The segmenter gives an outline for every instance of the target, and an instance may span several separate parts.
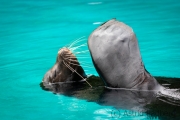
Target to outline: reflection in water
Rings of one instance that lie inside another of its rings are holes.
[[[179,95],[180,93],[177,88],[175,92],[174,90],[176,89],[170,89],[175,87],[180,88],[180,79],[178,78],[168,78],[156,77],[156,78],[160,84],[165,85],[166,89],[168,84],[169,89],[164,91],[161,93],[157,91],[140,91],[136,90],[120,89],[109,89],[105,88],[103,83],[100,79],[100,78],[94,76],[90,76],[92,77],[88,78],[88,82],[94,87],[92,88],[91,88],[84,82],[58,84],[48,85],[41,83],[41,87],[45,90],[51,91],[57,94],[62,94],[66,96],[72,96],[80,99],[84,99],[88,101],[95,102],[101,105],[106,106],[114,106],[114,110],[116,111],[111,111],[111,114],[116,114],[116,118],[118,116],[117,113],[122,116],[122,114],[131,117],[134,115],[139,117],[141,113],[143,115],[147,114],[146,115],[151,118],[155,118],[157,117],[160,119],[169,119],[173,117],[173,119],[179,118],[180,116],[178,113],[180,112],[180,98],[174,95]],[[107,112],[103,112],[104,114]],[[133,115],[128,115],[131,114]]]

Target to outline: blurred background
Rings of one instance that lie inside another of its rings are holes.
[[[85,118],[103,119],[111,117],[109,112],[107,112],[111,107],[100,106],[95,103],[90,103],[83,100],[78,100],[74,98],[70,98],[59,95],[55,95],[50,92],[44,91],[40,88],[39,83],[41,82],[44,75],[55,63],[57,53],[59,49],[71,43],[75,40],[85,35],[85,40],[78,43],[77,46],[86,43],[89,36],[94,29],[104,22],[113,18],[114,18],[127,24],[132,27],[137,37],[142,57],[147,70],[154,76],[176,77],[180,77],[180,4],[179,0],[165,0],[161,1],[153,0],[149,1],[139,0],[134,1],[132,0],[81,0],[0,0],[0,82],[0,117],[2,120],[17,119],[60,119],[58,118],[74,119],[79,117],[83,114]],[[97,75],[88,52],[77,56],[87,74],[92,74]],[[88,50],[87,46],[85,46],[75,51],[78,52]]]

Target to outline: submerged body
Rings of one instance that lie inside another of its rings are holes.
[[[146,114],[150,117],[154,118],[158,117],[159,118],[165,118],[168,120],[172,119],[175,120],[175,119],[179,120],[180,116],[180,100],[176,100],[176,101],[172,98],[173,97],[169,98],[165,96],[160,96],[154,91],[132,90],[133,89],[126,90],[128,89],[106,89],[102,80],[98,77],[93,76],[86,79],[93,87],[93,89],[89,87],[89,85],[84,82],[79,82],[64,84],[57,84],[52,87],[48,89],[44,86],[41,83],[41,87],[45,90],[48,90],[53,92],[54,93],[58,94],[62,94],[66,96],[70,96],[75,97],[79,99],[83,99],[89,102],[94,102],[104,106],[112,106],[117,109],[113,109],[108,113],[112,113],[112,110],[116,110],[113,112],[118,112],[119,109],[121,111],[126,110],[130,110],[130,112],[136,112],[134,113],[140,112],[140,113],[145,115]],[[180,88],[180,78],[171,78],[155,77],[158,81],[161,84],[166,86],[167,87],[175,89],[176,88]]]

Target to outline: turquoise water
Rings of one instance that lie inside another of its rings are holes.
[[[112,0],[103,0],[99,1],[85,0],[77,0],[72,1],[68,0],[64,1],[52,0],[1,0],[0,3],[0,72],[0,119],[4,120],[17,119],[27,120],[42,119],[46,120],[53,119],[74,119],[72,120],[79,119],[94,119],[98,120],[105,119],[148,119],[148,116],[144,115],[140,116],[126,116],[112,115],[112,111],[116,111],[116,109],[110,106],[102,106],[92,102],[89,102],[75,98],[58,95],[42,90],[39,85],[44,75],[54,64],[58,50],[62,47],[70,43],[74,40],[83,36],[88,37],[92,31],[102,23],[112,18],[116,18],[119,20],[124,22],[133,28],[138,38],[141,54],[147,69],[153,76],[180,77],[180,14],[180,2],[177,0],[167,0],[161,1],[153,0],[144,2],[144,0],[139,0],[135,1],[129,0],[124,1]],[[88,63],[88,66],[92,66],[91,60],[88,53],[82,55],[86,56],[87,58],[78,57],[81,62]],[[97,74],[94,68],[83,66],[87,74]],[[87,46],[82,49],[87,50]]]

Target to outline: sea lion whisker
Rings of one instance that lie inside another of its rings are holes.
[[[88,54],[81,54],[83,55],[79,54],[78,57],[85,56],[91,56]]]
[[[78,61],[77,58],[69,57],[63,58],[66,60],[74,60]]]
[[[81,66],[79,64],[71,63],[69,63],[69,64],[77,66]]]
[[[88,81],[77,72],[75,71],[77,70],[75,70],[63,61],[63,62],[71,71],[76,73],[78,75],[84,80],[85,80],[87,84],[92,88],[91,84],[88,82],[87,82]]]
[[[63,58],[70,58],[68,57],[76,59],[76,56],[72,55],[64,55]]]
[[[77,62],[78,64],[78,60],[69,59],[65,59],[72,62]]]
[[[81,62],[85,64],[90,64],[88,62],[82,61]]]
[[[91,68],[95,68],[91,66],[90,65],[85,63],[81,63],[82,66],[86,66]]]
[[[72,44],[78,41],[79,40],[83,39],[84,38],[86,37],[84,36],[81,37],[74,40],[73,41],[71,44]]]
[[[73,54],[77,54],[89,52],[89,50],[84,50],[86,51],[76,52]]]
[[[64,60],[68,61],[69,62],[75,62],[79,63],[78,60],[74,59],[73,61],[73,59],[65,58]]]
[[[63,60],[63,62],[67,68],[71,70],[73,73],[72,67],[68,66]]]
[[[77,57],[79,57],[90,56],[89,54],[78,54]]]
[[[73,63],[70,62],[69,64],[77,66],[81,66],[81,65]],[[92,66],[84,65],[82,66],[88,68],[94,68]]]
[[[71,54],[72,55],[69,54],[68,56],[67,54],[63,56],[68,57],[72,57],[77,58]]]
[[[82,41],[86,40],[87,39],[82,39],[76,42],[72,45],[67,48],[71,50],[72,50],[72,47],[76,44]]]
[[[73,42],[69,44],[68,48],[70,48],[72,45],[73,44],[77,41],[84,38],[86,36],[83,36],[75,40],[73,40]]]
[[[66,57],[66,59],[76,59],[76,57]]]
[[[65,61],[72,62],[77,62],[79,64],[78,60],[77,59],[72,57],[73,58],[67,58],[69,57],[63,59],[67,60]],[[81,64],[84,66],[91,68],[94,68],[91,66],[89,66],[89,63],[82,61],[81,60]]]
[[[65,55],[71,55],[72,56],[74,54],[70,53],[62,53]]]
[[[74,60],[72,59],[65,58],[65,60],[66,60],[79,63],[77,59]],[[89,65],[89,63],[82,61],[80,62],[83,64]]]
[[[85,35],[84,37],[74,42],[72,46],[73,46],[78,43],[82,41],[86,40]]]
[[[66,61],[71,62],[75,62],[75,64],[78,63],[76,64],[80,63],[76,60],[66,59]]]
[[[88,65],[84,65],[82,64],[81,66],[88,68],[95,68],[93,67]],[[77,64],[72,63],[68,63],[70,64],[75,65]],[[78,66],[80,66],[80,65],[76,65]]]
[[[91,57],[85,54],[84,55],[86,56],[78,56],[77,54],[76,58],[89,58]]]
[[[80,64],[84,67],[91,68],[95,68],[86,64]]]
[[[89,57],[76,57],[78,58],[91,58]],[[75,57],[66,57],[70,59],[75,58]]]
[[[83,46],[87,46],[87,43],[86,43],[79,45],[80,46],[69,48],[73,51]]]
[[[89,65],[90,63],[83,61],[81,61],[80,60],[81,64]]]
[[[75,44],[83,40],[86,40],[84,38],[86,37],[84,36],[82,37],[81,37],[77,39],[73,42],[70,44],[68,48],[70,48]]]
[[[80,54],[76,56],[70,55],[63,55],[66,57],[91,57],[89,55],[85,54],[80,55]]]

